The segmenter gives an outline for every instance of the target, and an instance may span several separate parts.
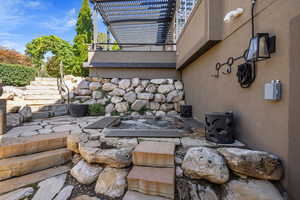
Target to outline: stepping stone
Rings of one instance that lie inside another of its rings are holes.
[[[173,143],[161,142],[154,142],[148,141],[146,142],[142,142],[138,145],[136,147],[134,151],[133,152],[133,163],[136,165],[146,166],[163,167],[174,167],[174,161],[175,155],[174,157],[175,148],[175,144]]]
[[[61,166],[57,167],[51,168],[34,173],[11,179],[3,181],[0,182],[0,194],[6,193],[28,185],[34,184],[54,176],[68,172],[71,169],[67,166]]]
[[[11,192],[3,195],[1,197],[0,195],[0,200],[22,200],[32,195],[34,191],[35,190],[31,187],[26,187],[28,188],[23,188],[16,191]]]
[[[113,126],[113,125],[121,123],[120,122],[120,117],[112,116],[114,117],[105,117],[100,120],[97,121],[91,124],[84,128],[89,129],[102,129]]]
[[[135,166],[131,171],[128,176],[127,178],[128,184],[128,189],[131,190],[140,192],[147,195],[163,196],[164,197],[174,199],[175,187],[175,172],[174,168],[161,168],[145,167]]]
[[[104,128],[103,133],[106,137],[142,137],[169,138],[181,138],[186,132],[182,130],[176,129],[105,129]]]
[[[60,192],[54,199],[55,200],[68,200],[71,195],[74,188],[75,187],[71,185],[67,185],[69,186],[64,187]]]
[[[35,153],[52,150],[66,147],[67,142],[66,144],[67,137],[69,134],[68,132],[65,132],[61,133],[56,133],[45,135],[37,135],[29,137],[9,138],[5,138],[1,141],[0,146],[0,159],[7,158],[15,156],[30,154]],[[26,129],[26,126],[22,128]]]
[[[17,176],[20,176],[52,167],[64,164],[72,159],[72,152],[67,149],[56,149],[58,150],[47,151],[45,152],[22,156],[4,159],[0,160],[0,180],[2,180]]]
[[[147,195],[140,193],[132,191],[127,191],[127,192],[123,198],[122,200],[168,200],[168,199],[161,197],[149,195]]]
[[[52,200],[55,195],[61,190],[64,185],[66,178],[66,174],[62,174],[45,180],[39,183],[38,185],[39,189],[38,190],[32,199],[33,200]]]

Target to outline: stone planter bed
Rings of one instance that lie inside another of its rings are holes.
[[[88,125],[95,122],[102,117],[88,117],[76,118],[69,116],[65,116],[42,120],[35,120],[12,129],[3,137],[18,137],[29,136],[37,134],[49,134],[61,131],[70,131],[71,133],[67,139],[67,146],[73,153],[72,168],[70,172],[67,176],[59,175],[57,179],[50,178],[50,184],[64,183],[56,192],[64,193],[71,199],[86,199],[90,200],[105,199],[122,199],[127,189],[127,185],[126,178],[132,166],[132,152],[137,145],[143,141],[152,141],[171,142],[176,144],[175,155],[176,182],[175,199],[182,200],[196,200],[200,199],[215,200],[279,200],[284,199],[278,189],[274,186],[272,182],[278,183],[282,178],[283,174],[283,168],[278,157],[265,152],[249,150],[245,145],[238,141],[233,144],[223,145],[210,142],[205,139],[203,129],[199,128],[188,129],[192,132],[180,138],[145,138],[141,137],[135,138],[109,138],[104,136],[103,129],[85,129]],[[143,117],[139,119],[130,117],[124,120],[124,124],[117,124],[118,128],[122,127],[126,128],[141,127],[146,124],[147,120]],[[41,189],[28,187],[22,190],[31,198],[35,192],[34,199]],[[168,125],[172,128],[187,128],[184,126],[179,126],[171,120]],[[81,195],[90,195],[80,198],[75,198]],[[159,123],[152,125],[159,127]],[[147,198],[138,197],[142,200]],[[136,121],[135,125],[131,124]]]

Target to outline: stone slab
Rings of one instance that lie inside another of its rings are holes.
[[[213,142],[207,141],[205,137],[195,138],[187,137],[183,137],[182,139],[181,137],[181,142],[182,146],[186,149],[194,147],[207,147],[214,148],[229,147],[233,147],[244,148],[247,146],[236,139],[235,142],[231,144],[218,144]]]
[[[135,150],[133,152],[133,163],[136,165],[144,166],[165,167],[174,167],[174,159],[175,145],[174,143],[160,142],[154,142],[148,141],[146,142],[142,142],[136,146]]]
[[[67,137],[69,134],[69,132],[64,132],[60,133],[56,133],[45,135],[38,135],[27,137],[9,138],[4,138],[1,140],[0,147],[0,159],[7,158],[15,156],[30,154],[35,153],[52,150],[66,147],[67,142],[66,144]],[[26,128],[25,126],[24,129]]]
[[[56,149],[58,150],[47,151],[45,152],[22,156],[4,159],[0,160],[0,180],[4,180],[10,178],[27,174],[39,171],[45,169],[64,164],[72,159],[72,152],[67,149]]]
[[[8,192],[13,191],[24,186],[34,184],[54,176],[68,172],[71,169],[67,166],[61,166],[57,167],[51,168],[34,173],[18,177],[3,181],[0,182],[0,194],[3,194]]]
[[[11,192],[0,196],[0,200],[22,200],[26,199],[33,194],[34,190],[32,187],[28,187],[26,188],[22,188],[18,190],[14,191]]]
[[[38,184],[39,189],[38,190],[35,194],[32,200],[52,200],[55,196],[61,190],[64,185],[66,178],[66,174],[62,174],[54,177],[52,177],[43,181]]]
[[[174,143],[176,145],[181,145],[181,143],[180,138],[150,138],[152,137],[147,138],[139,137],[138,139],[139,143],[141,142],[148,141],[159,142],[163,142]]]
[[[89,129],[102,129],[110,127],[114,124],[120,121],[120,117],[112,116],[114,117],[105,117],[91,124],[84,128]]]
[[[105,129],[104,128],[103,133],[106,137],[149,137],[154,138],[152,137],[161,138],[181,138],[186,132],[182,130],[176,129],[131,129]]]
[[[168,200],[168,199],[161,197],[149,195],[146,195],[138,192],[130,191],[128,190],[122,200]]]
[[[190,128],[195,128],[197,129],[204,128],[204,124],[201,122],[195,119],[191,118],[182,118],[180,119],[184,122],[185,126],[189,127]]]
[[[128,184],[128,189],[131,190],[140,192],[147,195],[163,196],[164,197],[174,199],[175,187],[175,172],[174,168],[160,168],[146,167],[134,166],[130,172],[127,178]]]

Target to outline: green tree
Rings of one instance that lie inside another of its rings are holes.
[[[45,68],[47,72],[48,75],[52,77],[60,77],[60,61],[57,56],[53,56],[49,58],[48,59],[48,60],[46,64],[45,63]]]
[[[83,0],[81,9],[80,10],[76,26],[76,29],[77,35],[85,35],[87,36],[86,40],[87,39],[86,43],[90,43],[92,42],[93,28],[93,23],[92,19],[90,6],[89,4],[89,0]]]

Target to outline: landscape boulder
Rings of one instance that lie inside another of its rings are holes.
[[[221,148],[217,150],[225,157],[225,158],[230,169],[241,174],[261,179],[276,180],[280,180],[283,175],[283,167],[279,157],[266,152],[261,151],[257,151],[245,149],[235,148]]]
[[[226,165],[226,163],[222,156],[215,150],[210,148],[202,147],[197,147],[195,148],[190,148],[187,152],[185,156],[182,164],[182,168],[186,176],[191,178],[194,179],[205,179],[213,183],[222,184],[228,181],[229,179],[229,171]]]
[[[90,164],[84,161],[84,160],[80,160],[73,168],[72,167],[71,174],[79,183],[84,184],[92,184],[95,180],[96,182],[97,178],[102,170],[103,170],[103,168],[96,164]]]
[[[126,178],[128,174],[128,170],[126,169],[118,169],[114,168],[106,167],[100,174],[97,181],[95,189],[96,194],[101,194],[107,196],[111,198],[118,198],[124,195],[127,185]]]

